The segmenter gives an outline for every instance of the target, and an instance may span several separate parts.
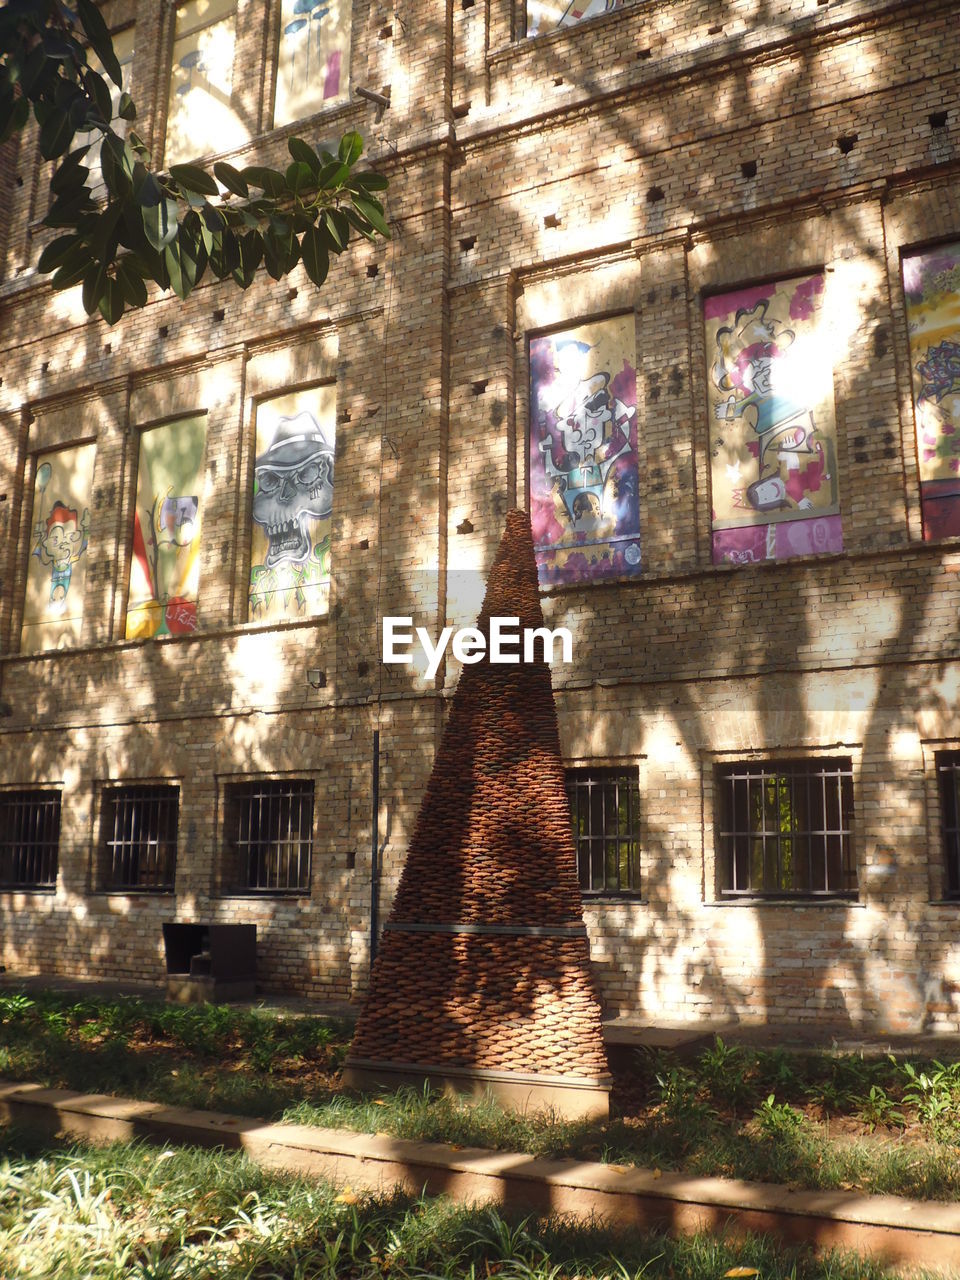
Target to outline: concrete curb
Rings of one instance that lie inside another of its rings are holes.
[[[99,1141],[138,1138],[241,1150],[265,1166],[331,1180],[358,1189],[387,1193],[399,1185],[411,1193],[443,1194],[461,1202],[499,1202],[540,1211],[602,1217],[619,1226],[643,1228],[658,1227],[681,1233],[721,1229],[769,1233],[792,1242],[851,1249],[886,1261],[927,1267],[947,1275],[960,1273],[960,1206],[848,1191],[810,1192],[745,1181],[694,1177],[623,1166],[495,1152],[300,1125],[272,1124],[247,1117],[191,1110],[109,1096],[80,1093],[0,1080],[0,1120],[56,1135]]]

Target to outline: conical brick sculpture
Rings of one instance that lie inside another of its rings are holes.
[[[607,1115],[610,1083],[581,903],[550,672],[537,642],[535,663],[496,664],[489,661],[490,618],[518,618],[520,629],[544,626],[528,514],[512,510],[492,569],[477,627],[487,639],[487,654],[480,663],[464,665],[372,973],[369,991],[345,1068],[344,1081],[357,1088],[427,1079],[462,1092],[489,1092],[514,1106],[550,1106],[568,1116]]]

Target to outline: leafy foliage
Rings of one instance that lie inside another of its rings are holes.
[[[372,240],[390,235],[378,193],[386,189],[387,178],[371,170],[357,169],[364,143],[356,131],[347,132],[334,153],[294,137],[287,143],[292,162],[285,171],[257,165],[238,170],[224,161],[213,163],[212,174],[199,164],[176,164],[166,173],[153,170],[150,152],[134,128],[124,136],[113,128],[114,120],[136,121],[136,107],[127,93],[121,93],[116,118],[108,82],[88,61],[89,47],[119,90],[122,74],[107,28],[93,0],[75,0],[75,11],[60,0],[9,0],[0,10],[0,143],[25,127],[32,112],[38,124],[41,156],[57,163],[50,181],[51,202],[43,223],[62,232],[45,247],[37,267],[58,290],[81,284],[84,309],[114,325],[127,309],[146,304],[148,281],[185,299],[207,273],[248,289],[261,263],[277,281],[301,263],[316,286],[325,283],[331,255],[341,254],[356,235]],[[103,196],[96,195],[87,158],[97,136]]]
[[[723,1231],[680,1239],[568,1217],[527,1215],[497,1206],[458,1206],[445,1197],[371,1195],[323,1182],[264,1170],[240,1154],[117,1143],[99,1149],[76,1143],[68,1147],[6,1129],[0,1133],[0,1273],[37,1280],[127,1280],[132,1277],[178,1280],[265,1280],[271,1278],[324,1280],[448,1280],[499,1276],[503,1280],[664,1280],[762,1276],[764,1280],[889,1280],[906,1273],[880,1261],[777,1244],[772,1239]]]

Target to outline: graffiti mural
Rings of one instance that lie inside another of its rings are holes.
[[[128,639],[190,633],[196,630],[201,546],[201,502],[207,419],[198,416],[182,419],[147,430],[141,434],[131,569],[125,633]]]
[[[704,303],[707,354],[709,363],[708,404],[712,491],[713,562],[745,563],[842,550],[831,355],[822,314],[823,274],[817,274],[710,297]]]
[[[587,324],[530,341],[530,509],[540,580],[544,584],[588,581],[640,572],[635,330],[633,314]]]
[[[555,0],[527,0],[526,11],[526,33],[529,38],[561,28],[574,25],[582,21],[623,7],[624,0],[570,0],[566,3]]]
[[[328,610],[331,562],[331,519],[334,485],[335,437],[335,385],[329,384],[261,401],[257,408],[249,608],[250,621],[293,620],[324,613]]]
[[[90,519],[89,508],[96,445],[88,444],[60,450],[38,458],[34,489],[30,556],[27,568],[21,651],[30,652],[75,646],[80,644]]]
[[[903,258],[902,268],[906,303],[918,451],[923,530],[925,541],[960,535],[960,242]]]
[[[278,127],[314,114],[325,106],[344,97],[348,93],[351,31],[351,6],[348,0],[282,0],[274,126]]]
[[[230,150],[247,140],[249,131],[233,101],[234,54],[236,42],[237,0],[188,0],[175,8],[175,24],[164,153],[165,166],[192,160],[199,156]]]

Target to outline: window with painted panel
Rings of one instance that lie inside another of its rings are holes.
[[[326,107],[344,101],[349,91],[352,0],[281,0],[274,126],[279,127],[314,114]]]
[[[566,785],[570,807],[581,892],[586,896],[639,894],[641,888],[640,871],[639,788],[637,773],[633,768],[570,768],[566,772]]]
[[[235,96],[239,80],[235,67],[237,32],[237,0],[187,0],[177,6],[175,14],[164,157],[165,165],[188,162],[203,156],[232,150],[249,139],[249,130],[242,118]]]
[[[858,888],[852,833],[854,805],[852,765],[849,756],[782,761],[747,761],[718,767],[715,782],[719,890],[721,897],[855,897]]]

